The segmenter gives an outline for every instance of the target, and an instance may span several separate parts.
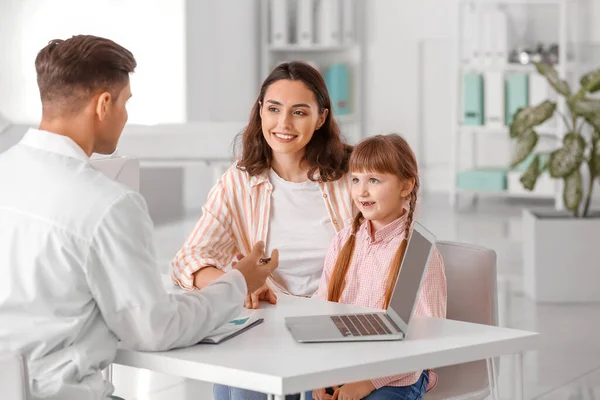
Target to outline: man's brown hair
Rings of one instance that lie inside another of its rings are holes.
[[[137,64],[134,57],[130,51],[108,39],[89,35],[77,35],[66,40],[56,39],[50,41],[48,45],[39,51],[35,61],[37,80],[44,112],[76,113],[80,111],[94,94],[101,92],[109,92],[114,101],[128,81],[129,74],[133,72]]]

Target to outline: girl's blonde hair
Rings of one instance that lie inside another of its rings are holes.
[[[402,181],[414,179],[415,183],[412,191],[409,195],[409,208],[406,221],[405,236],[398,248],[391,262],[388,275],[383,307],[387,309],[406,248],[415,210],[419,185],[418,167],[415,155],[406,140],[397,134],[373,136],[364,140],[356,146],[351,155],[349,165],[351,172],[360,172],[387,173],[396,175]],[[344,290],[345,280],[354,251],[356,233],[365,219],[360,211],[354,219],[352,225],[352,233],[343,246],[339,254],[331,275],[328,287],[328,300],[338,302]]]

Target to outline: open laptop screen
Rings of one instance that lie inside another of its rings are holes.
[[[407,325],[411,315],[413,307],[416,303],[417,296],[420,286],[422,277],[428,261],[429,255],[433,245],[431,241],[425,237],[416,229],[414,229],[407,247],[392,297],[391,297],[389,306]]]

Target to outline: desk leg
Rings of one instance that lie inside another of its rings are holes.
[[[497,392],[497,381],[495,376],[494,359],[489,357],[486,361],[487,366],[488,380],[490,395],[493,400],[499,400],[499,398]]]
[[[514,398],[517,400],[524,400],[524,378],[523,373],[524,375],[523,364],[523,353],[516,353],[515,356],[515,394]]]
[[[498,377],[496,369],[496,360],[500,361],[498,357],[498,359],[494,358],[493,357],[490,361],[492,372],[493,381],[494,387],[494,399],[496,400],[500,400],[498,382]]]
[[[108,382],[113,383],[113,364],[110,364],[106,369],[102,371],[102,373],[104,380]]]

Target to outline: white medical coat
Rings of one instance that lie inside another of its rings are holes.
[[[128,348],[144,350],[163,350],[196,344],[212,330],[240,313],[247,290],[245,280],[239,271],[232,271],[205,289],[178,295],[167,294],[162,284],[155,256],[152,223],[142,196],[90,167],[88,155],[70,138],[32,128],[19,143],[0,155],[0,352],[15,351],[24,354],[28,362],[32,392],[35,398],[84,400],[105,398],[113,392],[112,384],[104,381],[100,371],[113,361],[119,340]]]

